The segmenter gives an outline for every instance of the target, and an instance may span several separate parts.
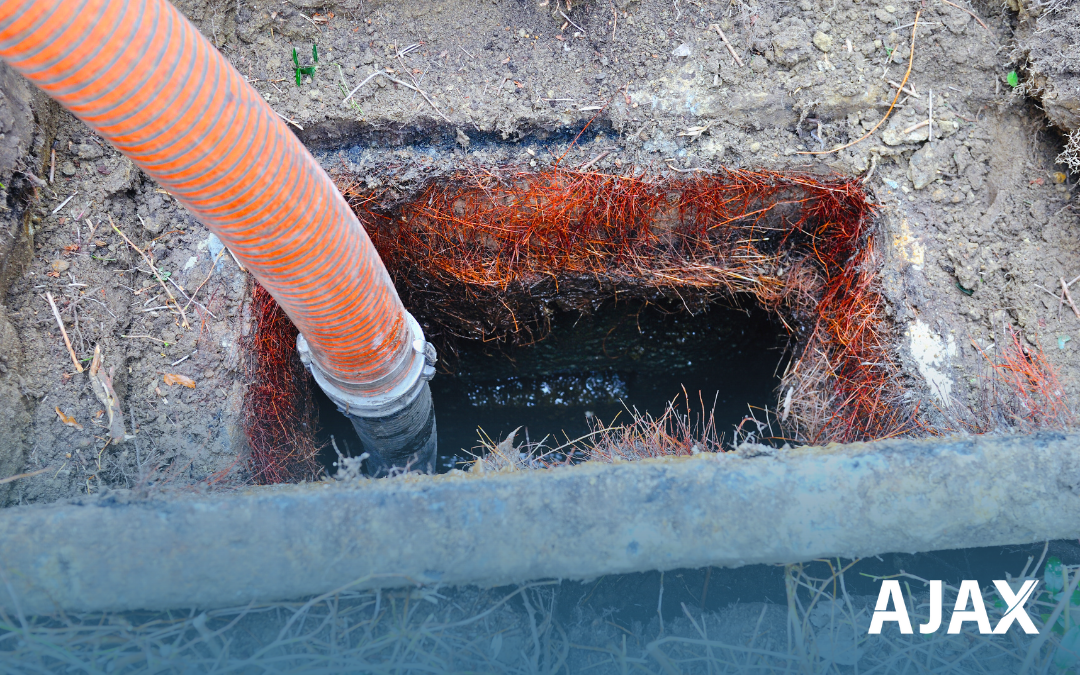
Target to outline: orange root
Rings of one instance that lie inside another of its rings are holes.
[[[252,295],[252,328],[244,346],[248,356],[247,373],[250,384],[244,403],[243,417],[249,448],[249,466],[252,480],[259,485],[315,479],[323,471],[317,460],[319,449],[314,438],[318,422],[317,408],[311,397],[311,382],[296,353],[297,330],[267,291],[256,283]]]

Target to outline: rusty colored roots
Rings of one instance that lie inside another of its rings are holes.
[[[318,416],[308,375],[296,354],[297,330],[269,293],[256,283],[253,290],[251,302],[251,331],[246,340],[245,351],[248,356],[248,379],[252,382],[245,397],[243,416],[249,448],[249,463],[252,480],[259,484],[294,482],[317,477],[322,470],[317,460],[319,450],[315,438]]]
[[[672,300],[695,312],[721,297],[731,303],[749,296],[780,319],[798,346],[797,357],[784,375],[777,412],[791,439],[807,442],[852,441],[900,434],[911,426],[912,408],[902,397],[881,316],[881,298],[873,287],[876,265],[873,242],[866,234],[873,208],[857,180],[762,171],[722,170],[714,174],[671,177],[639,175],[622,176],[554,169],[540,172],[510,170],[465,172],[428,186],[417,198],[388,212],[377,207],[378,196],[361,189],[357,180],[338,172],[338,183],[370,233],[407,306],[425,321],[429,332],[483,339],[538,340],[549,330],[553,307],[586,310],[609,298]]]
[[[1076,417],[1053,368],[1046,359],[1041,347],[1025,345],[1016,331],[1006,326],[996,349],[987,354],[976,342],[971,344],[985,360],[987,371],[981,375],[977,406],[966,407],[953,405],[946,413],[947,424],[955,430],[961,430],[971,433],[987,433],[1011,430],[1027,433],[1048,429],[1068,429],[1075,425]]]

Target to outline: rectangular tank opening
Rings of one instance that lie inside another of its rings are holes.
[[[494,446],[520,426],[515,443],[573,439],[634,410],[655,421],[663,417],[668,402],[679,398],[683,426],[715,436],[714,452],[755,405],[770,429],[753,428],[753,439],[797,443],[845,442],[891,436],[911,427],[913,411],[900,389],[878,292],[874,286],[875,245],[868,233],[873,207],[858,181],[838,176],[739,170],[652,175],[628,168],[621,174],[559,169],[523,170],[512,166],[442,175],[406,196],[384,183],[337,169],[331,173],[374,242],[403,301],[440,353],[439,374],[433,382],[443,469],[477,445],[478,426]],[[359,454],[357,442],[335,414],[307,415],[308,404],[277,405],[292,422],[254,413],[250,436],[287,449],[300,474],[318,472],[314,449],[322,445],[324,464],[332,465],[336,452]],[[286,443],[281,427],[322,424],[321,440]],[[270,360],[283,362],[292,337],[270,342],[285,350]],[[302,374],[272,387],[276,392],[301,384]],[[275,451],[253,448],[253,455],[273,459]],[[327,441],[341,439],[337,452]]]

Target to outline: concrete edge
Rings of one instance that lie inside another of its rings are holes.
[[[345,587],[387,587],[417,584],[503,584],[543,578],[585,579],[636,571],[740,565],[1022,543],[1080,536],[1080,434],[1042,433],[1036,435],[888,441],[785,451],[746,450],[736,453],[473,476],[463,474],[347,483],[330,482],[163,499],[136,500],[117,495],[73,504],[0,509],[0,607],[29,613],[225,606],[302,597]]]

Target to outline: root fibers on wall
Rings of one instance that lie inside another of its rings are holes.
[[[407,306],[428,323],[428,330],[466,337],[527,342],[543,338],[555,307],[587,310],[610,298],[675,299],[692,312],[719,298],[735,303],[749,299],[772,311],[792,337],[798,353],[784,377],[776,411],[792,440],[818,443],[888,437],[912,428],[912,412],[899,387],[881,312],[881,298],[874,288],[875,252],[868,228],[873,209],[858,181],[842,177],[735,170],[674,176],[621,175],[553,169],[534,173],[507,167],[501,171],[471,170],[432,183],[412,201],[387,210],[379,208],[379,195],[360,189],[357,179],[339,172],[337,181],[369,231]]]

